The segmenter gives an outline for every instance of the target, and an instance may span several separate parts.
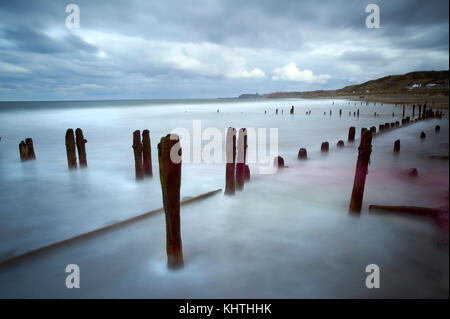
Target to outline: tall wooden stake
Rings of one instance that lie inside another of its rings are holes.
[[[142,155],[143,151],[143,147],[141,141],[140,134],[140,130],[135,130],[133,133],[133,144],[132,146],[134,151],[135,163],[135,175],[137,180],[143,179],[144,177],[143,164],[143,157]]]
[[[178,136],[174,134],[169,134],[161,139],[158,148],[159,171],[161,184],[166,224],[166,248],[168,260],[167,264],[170,269],[182,268],[184,264],[183,259],[182,244],[180,228],[180,197],[181,175],[181,147]]]
[[[152,167],[151,150],[151,146],[150,133],[147,129],[143,131],[142,135],[143,155],[143,165],[144,175],[148,176],[152,176]]]
[[[370,156],[372,151],[372,147],[371,143],[372,139],[372,134],[370,130],[366,130],[363,135],[358,149],[358,159],[357,161],[355,175],[353,188],[350,203],[350,208],[349,208],[351,212],[359,213],[361,210],[364,191],[365,185],[366,176],[368,171],[368,166],[370,162]]]
[[[229,195],[233,195],[235,192],[235,175],[236,153],[236,130],[230,126],[227,131],[226,142],[226,181],[225,194]]]
[[[236,189],[241,190],[243,190],[244,186],[245,174],[246,148],[247,150],[247,132],[245,128],[241,128],[240,130],[239,128],[238,139],[238,150],[237,154],[236,175]]]
[[[76,151],[74,133],[73,129],[69,129],[66,131],[65,140],[66,150],[69,170],[70,169],[76,169],[77,167]]]
[[[78,158],[80,167],[87,167],[86,150],[85,145],[87,142],[86,138],[85,140],[84,138],[82,130],[78,127],[75,132],[76,136],[76,144],[78,152]]]

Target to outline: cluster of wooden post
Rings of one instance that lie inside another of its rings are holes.
[[[135,175],[137,180],[142,180],[146,176],[152,176],[152,167],[151,152],[150,133],[147,129],[142,132],[142,141],[140,130],[135,130],[133,133],[133,147],[135,162]]]
[[[19,145],[19,149],[20,157],[21,161],[35,160],[36,158],[33,142],[32,138],[26,138],[25,141],[22,140]]]
[[[243,190],[245,181],[250,179],[250,171],[249,166],[245,164],[246,160],[247,144],[247,130],[244,128],[239,129],[237,143],[237,148],[236,145],[236,130],[230,126],[227,131],[226,150],[226,179],[225,194],[229,195],[233,195],[236,189],[239,190]],[[237,155],[237,161],[236,158],[236,153]]]
[[[65,141],[68,164],[69,169],[77,169],[77,156],[76,151],[78,151],[78,156],[80,167],[87,167],[87,161],[85,143],[86,145],[87,141],[84,137],[82,130],[80,128],[76,128],[75,135],[73,129],[69,128],[66,132]]]

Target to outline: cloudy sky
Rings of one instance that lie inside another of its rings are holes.
[[[449,39],[448,0],[415,1],[411,0],[395,1],[330,0],[324,1],[276,0],[195,0],[132,0],[122,1],[108,0],[40,1],[0,0],[0,100],[37,100],[218,97],[233,97],[243,93],[334,89],[391,74],[399,74],[417,70],[441,70],[449,68]],[[367,15],[364,8],[371,3],[378,3],[380,10],[380,29],[367,29],[365,22]],[[65,8],[72,2],[80,7],[80,28],[67,29]]]

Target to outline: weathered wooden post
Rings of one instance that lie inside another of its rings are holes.
[[[420,134],[420,138],[423,139],[427,138],[426,137],[425,131],[424,133],[423,130]]]
[[[367,128],[361,128],[361,135],[360,133],[362,139],[362,137],[365,131],[367,131]]]
[[[420,103],[419,108],[419,110],[418,117],[421,118],[422,112],[422,106]]]
[[[398,153],[400,150],[400,141],[399,139],[395,141],[394,144],[394,153]]]
[[[415,104],[413,104],[412,109],[412,118],[416,117],[415,116]]]
[[[85,145],[87,142],[86,138],[85,140],[84,138],[82,130],[78,127],[75,132],[76,138],[76,144],[78,152],[78,158],[80,167],[87,167],[86,150]]]
[[[76,169],[77,167],[76,151],[75,142],[74,132],[73,129],[69,129],[66,131],[65,140],[66,150],[69,170],[70,169]]]
[[[359,117],[360,113],[359,109],[357,109],[357,117]]]
[[[290,113],[292,116],[294,113],[294,106],[291,106]]]
[[[274,158],[274,162],[273,163],[274,167],[278,168],[279,169],[284,169],[286,167],[285,164],[283,157],[279,156],[278,156]]]
[[[137,180],[140,180],[144,178],[143,163],[143,147],[141,141],[140,130],[135,130],[133,133],[133,144],[132,146],[134,151],[135,165],[135,175]]]
[[[440,132],[440,126],[438,125],[435,126],[435,131],[436,133]]]
[[[278,114],[278,109],[276,109],[276,114]]]
[[[368,170],[368,166],[370,162],[370,157],[372,150],[372,133],[369,131],[365,131],[360,143],[358,150],[358,157],[355,174],[354,183],[349,207],[350,211],[358,214],[361,210],[366,178]]]
[[[384,131],[384,126],[385,125],[381,124],[379,126],[379,133],[383,131]]]
[[[426,114],[426,104],[423,104],[422,117],[422,118],[426,118],[427,117]]]
[[[402,118],[406,117],[405,116],[405,105],[403,105],[402,110]]]
[[[27,161],[28,157],[28,149],[26,143],[23,141],[21,141],[19,145],[19,148],[20,158],[22,162]]]
[[[181,175],[181,151],[181,147],[178,136],[174,134],[169,134],[161,139],[158,148],[159,171],[165,215],[166,225],[166,248],[168,260],[167,263],[169,269],[177,269],[183,267],[184,264],[183,259],[182,244],[180,228],[180,197]]]
[[[349,128],[348,135],[348,140],[349,142],[353,142],[355,138],[355,133],[356,131],[355,126],[354,128],[353,126]]]
[[[239,128],[238,139],[238,149],[237,153],[236,174],[236,189],[241,190],[243,190],[244,186],[245,164],[246,159],[247,137],[247,132],[245,128],[241,128],[240,130]]]
[[[246,163],[244,171],[244,177],[245,181],[249,181],[250,179],[250,169],[248,165]]]
[[[306,148],[300,148],[298,154],[298,159],[305,160],[303,159],[307,159],[307,152]]]
[[[25,143],[27,147],[27,160],[35,160],[36,158],[35,152],[34,149],[33,142],[32,138],[26,138],[25,141]]]
[[[329,143],[327,142],[323,142],[321,146],[321,152],[328,152],[329,150]]]
[[[236,152],[236,130],[230,126],[227,131],[226,142],[226,181],[225,194],[229,195],[233,195],[235,192],[235,174]]]
[[[151,146],[150,133],[148,129],[145,129],[142,134],[143,157],[143,165],[144,175],[147,176],[152,176],[152,167],[151,150]]]
[[[342,109],[340,109],[339,112],[339,116],[342,116]]]
[[[371,134],[375,134],[376,132],[376,128],[377,127],[373,126],[369,128],[371,129],[369,130],[373,133]]]
[[[340,148],[344,147],[344,141],[343,140],[339,140],[337,143],[337,147]]]

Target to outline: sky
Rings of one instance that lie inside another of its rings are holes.
[[[394,1],[328,0],[321,1],[273,0],[130,0],[124,1],[106,0],[40,1],[0,0],[0,100],[57,100],[198,98],[235,97],[244,93],[266,93],[284,91],[303,91],[325,89],[336,89],[384,76],[420,70],[445,70],[449,68],[449,0],[398,0]],[[380,28],[366,28],[366,6],[375,2],[379,8]],[[67,28],[66,6],[72,3],[79,7],[79,28]]]

